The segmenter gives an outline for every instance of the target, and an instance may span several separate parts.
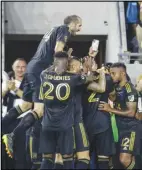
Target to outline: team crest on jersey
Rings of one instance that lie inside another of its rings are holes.
[[[128,96],[129,101],[132,102],[134,101],[134,95],[130,95],[132,96]]]

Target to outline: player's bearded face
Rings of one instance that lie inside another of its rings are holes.
[[[72,35],[76,35],[76,33],[81,31],[82,25],[81,19],[80,21],[76,22],[78,23],[74,23],[73,22],[72,27],[71,31],[72,29]]]
[[[110,74],[112,78],[114,83],[117,83],[121,81],[121,71],[119,69],[115,68],[111,68],[110,70]]]

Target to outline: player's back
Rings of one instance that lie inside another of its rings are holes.
[[[74,121],[74,110],[75,112],[74,98],[77,86],[83,84],[85,80],[85,78],[80,75],[70,74],[72,73],[67,73],[67,72],[61,75],[59,75],[55,72],[54,71],[48,72],[44,71],[41,75],[42,79],[41,94],[42,94],[41,98],[43,99],[45,106],[45,108],[43,120],[42,124],[50,129],[55,130],[64,130],[69,127],[73,125]]]
[[[61,41],[65,43],[66,43],[67,39],[69,38],[70,34],[66,25],[62,25],[62,26],[55,27],[53,28],[44,35],[39,45],[35,54],[29,63],[28,62],[27,72],[40,72],[45,69],[50,65],[51,65],[53,61],[53,57],[56,44],[57,41]]]

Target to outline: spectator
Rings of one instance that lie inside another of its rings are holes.
[[[23,58],[19,58],[15,60],[12,66],[13,71],[11,72],[10,72],[7,76],[5,72],[3,72],[2,90],[3,104],[3,110],[5,110],[5,112],[3,112],[3,116],[14,106],[20,103],[21,101],[22,94],[23,92],[18,88],[21,88],[20,85],[26,70],[26,62]],[[4,169],[14,169],[14,160],[10,159],[5,152],[5,147],[3,143],[2,144],[2,158],[3,162],[2,167]],[[12,123],[10,127],[7,129],[7,133],[8,133],[16,126],[17,126],[20,121],[20,119],[17,119],[16,121]]]
[[[23,93],[22,90],[19,89],[21,82],[23,79],[26,69],[26,62],[23,58],[19,58],[15,60],[12,66],[13,72],[12,74],[12,72],[9,74],[10,80],[8,80],[6,85],[5,90],[2,91],[2,95],[4,98],[5,103],[6,101],[8,102],[7,105],[7,110],[8,110],[13,107],[13,105],[15,106],[18,101],[20,102],[19,98],[21,98]]]

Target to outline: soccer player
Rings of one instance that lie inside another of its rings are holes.
[[[110,70],[111,76],[113,80],[113,82],[119,84],[115,87],[116,93],[116,98],[114,108],[111,108],[109,104],[105,102],[101,102],[99,106],[99,110],[106,111],[104,114],[108,112],[114,113],[116,116],[117,124],[119,132],[119,137],[120,157],[120,161],[124,168],[129,169],[133,169],[138,168],[135,161],[135,155],[139,154],[140,147],[139,142],[139,137],[138,132],[137,130],[139,125],[139,121],[135,119],[135,115],[137,110],[137,105],[138,97],[137,92],[134,86],[129,82],[128,82],[126,74],[126,66],[122,63],[115,63],[111,66]]]
[[[89,84],[83,98],[84,98],[83,105],[83,118],[86,129],[88,134],[89,140],[91,146],[90,151],[94,150],[97,156],[97,168],[102,169],[109,169],[109,162],[110,158],[114,153],[114,145],[113,138],[110,121],[110,115],[109,113],[105,114],[104,112],[98,110],[99,101],[101,100],[107,102],[108,102],[109,95],[114,92],[114,86],[111,78],[109,74],[105,74],[103,69],[100,69],[99,73],[96,72],[96,70],[92,69],[92,71],[98,78],[93,82]],[[95,62],[93,61],[94,63],[92,67],[96,69]]]
[[[52,69],[49,68],[42,72],[41,77],[41,82],[40,97],[43,101],[45,103],[41,105],[42,109],[44,108],[44,113],[42,123],[42,129],[41,136],[40,149],[43,154],[43,160],[41,165],[41,169],[49,169],[53,168],[53,156],[56,152],[57,145],[61,154],[63,158],[64,169],[73,169],[73,158],[74,136],[73,128],[74,122],[74,113],[76,110],[74,99],[75,94],[77,86],[84,84],[89,81],[93,81],[92,76],[88,77],[81,75],[71,73],[66,71],[68,67],[68,55],[64,52],[59,52],[55,54],[55,58],[54,63]]]
[[[139,121],[140,119],[141,124],[140,122],[139,129],[141,141],[140,144],[141,145],[140,148],[140,156],[137,156],[137,161],[139,161],[141,165],[140,167],[142,167],[142,134],[141,136],[142,132],[142,75],[140,75],[137,80],[136,87],[136,89],[138,93],[138,109],[136,115],[136,117]]]
[[[40,83],[41,83],[40,79],[40,75],[42,71],[50,65],[52,65],[54,52],[63,51],[65,45],[71,35],[75,35],[77,31],[81,31],[82,21],[80,17],[75,15],[72,15],[67,17],[64,20],[64,25],[59,26],[54,28],[48,32],[43,36],[43,38],[40,43],[34,56],[28,64],[26,72],[23,83],[24,85],[23,100],[22,104],[21,104],[16,107],[12,108],[9,112],[9,114],[4,117],[2,121],[2,127],[6,127],[21,114],[26,111],[32,108],[33,106],[33,110],[28,114],[24,117],[18,126],[14,131],[12,135],[12,136],[16,136],[15,140],[19,139],[21,134],[25,132],[38,118],[37,112],[41,114],[40,115],[44,114],[40,112],[40,106],[41,100],[39,100],[39,95]],[[9,143],[10,148],[12,144]]]
[[[83,113],[82,100],[82,96],[84,88],[81,86],[79,86],[76,90],[76,94],[74,97],[74,101],[76,110],[74,113],[74,126],[75,144],[75,151],[77,159],[75,163],[75,169],[88,169],[89,161],[90,163],[89,148],[89,143],[87,134],[84,127],[82,115]],[[69,72],[70,72],[77,75],[81,74],[82,69],[81,66],[81,62],[77,57],[73,57],[69,62]]]

